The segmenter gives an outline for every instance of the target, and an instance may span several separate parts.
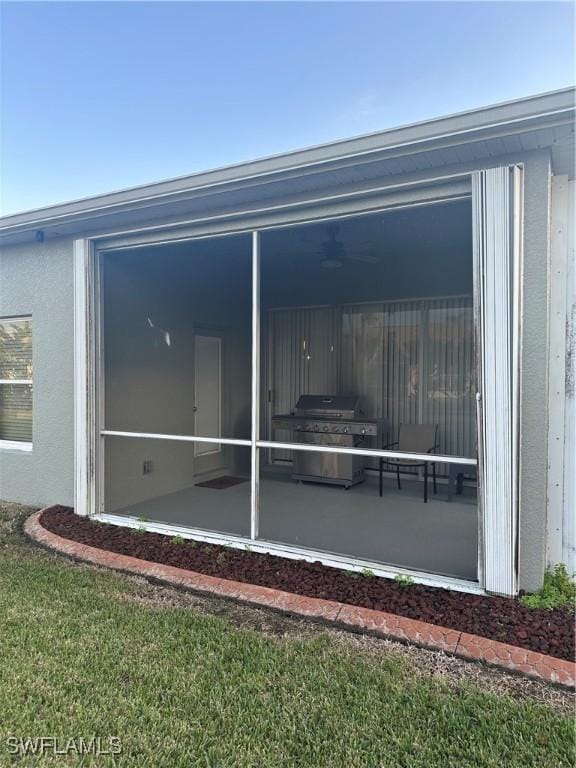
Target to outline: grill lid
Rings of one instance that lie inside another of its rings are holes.
[[[356,414],[359,408],[359,400],[358,396],[310,395],[302,395],[296,404],[295,410],[295,414],[299,416],[324,416],[336,418],[353,418]]]

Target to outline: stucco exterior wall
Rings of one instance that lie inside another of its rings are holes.
[[[546,563],[546,519],[548,462],[547,454],[548,406],[548,311],[550,189],[550,160],[547,152],[532,153],[524,162],[525,170],[524,199],[524,258],[522,278],[522,311],[520,409],[520,508],[519,531],[519,588],[529,591],[537,590],[541,585]]]
[[[576,204],[576,182],[572,179],[569,183],[568,212],[568,226],[567,259],[568,263],[567,278],[566,348],[566,377],[565,381],[566,403],[564,435],[565,442],[564,451],[564,485],[562,560],[568,567],[570,573],[576,574],[576,406],[576,269],[575,246],[575,222],[573,214]]]
[[[0,499],[39,505],[50,503],[72,504],[74,499],[74,410],[73,387],[73,267],[71,240],[54,240],[49,242],[5,247],[0,251],[0,317],[8,316],[31,315],[33,327],[33,449],[30,453],[0,448]]]

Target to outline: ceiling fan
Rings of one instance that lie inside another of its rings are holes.
[[[349,253],[346,247],[342,241],[337,239],[339,229],[338,225],[332,224],[327,227],[328,239],[321,243],[319,254],[320,258],[320,267],[327,269],[336,269],[341,268],[346,261],[353,261],[374,264],[378,263],[378,259],[372,255],[359,253],[360,252]]]

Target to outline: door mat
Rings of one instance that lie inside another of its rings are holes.
[[[233,476],[224,476],[201,482],[194,484],[198,487],[216,489],[225,489],[248,481],[247,479]]]

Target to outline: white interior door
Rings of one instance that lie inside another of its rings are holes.
[[[518,504],[518,395],[519,345],[519,282],[522,241],[522,172],[518,166],[484,170],[473,173],[473,223],[478,352],[478,389],[479,419],[478,428],[482,555],[480,564],[485,589],[496,594],[515,595],[517,590]]]
[[[203,437],[221,437],[222,403],[222,340],[219,336],[196,335],[194,350],[195,435]],[[221,444],[215,443],[195,443],[195,456],[204,456],[221,452]]]

